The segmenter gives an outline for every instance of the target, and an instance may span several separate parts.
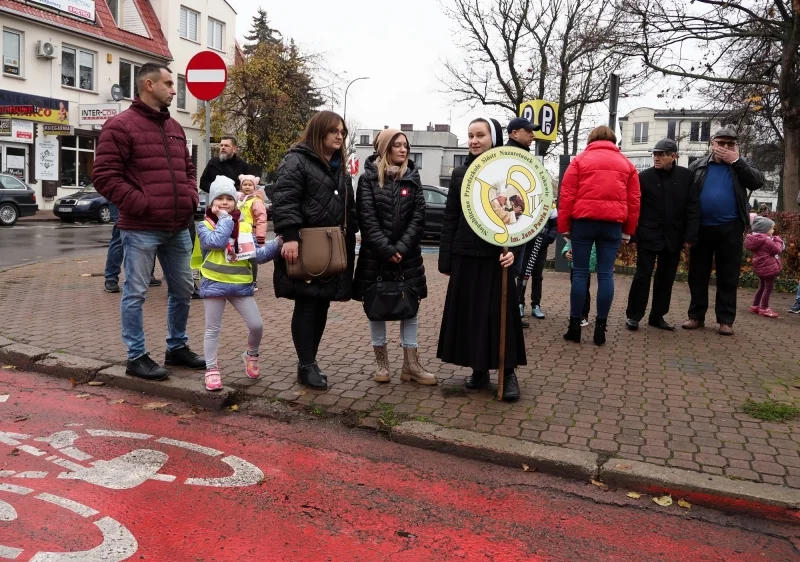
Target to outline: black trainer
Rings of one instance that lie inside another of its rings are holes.
[[[160,287],[162,284],[162,280],[154,277],[151,277],[149,284],[150,287]]]
[[[160,366],[150,358],[148,353],[136,359],[127,361],[126,374],[135,377],[147,380],[159,381],[168,378],[169,374],[165,368]]]
[[[629,318],[626,321],[626,328],[631,331],[637,331],[639,327],[639,321]]]
[[[312,389],[319,390],[327,390],[327,381],[318,370],[316,363],[313,363],[308,365],[298,365],[297,375],[297,379],[299,383]]]
[[[467,380],[465,384],[466,388],[471,390],[478,389],[482,389],[488,386],[490,377],[488,371],[473,371],[472,375]]]
[[[677,329],[672,325],[665,321],[663,317],[658,318],[649,318],[648,325],[655,328],[667,331],[674,331]]]
[[[172,366],[184,366],[193,369],[205,369],[206,365],[204,357],[198,355],[190,350],[187,345],[172,351],[167,351],[165,355],[165,364]]]
[[[111,279],[106,279],[104,286],[104,291],[108,293],[120,293],[120,288],[118,282]]]
[[[517,401],[520,397],[520,391],[516,375],[514,370],[509,369],[505,372],[502,397],[502,401]]]

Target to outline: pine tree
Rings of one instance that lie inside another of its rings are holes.
[[[253,23],[250,35],[246,36],[248,42],[243,49],[245,54],[249,55],[253,53],[257,46],[263,43],[277,44],[282,42],[282,38],[281,34],[277,29],[271,28],[268,20],[267,13],[264,9],[259,7],[257,14],[253,18]]]

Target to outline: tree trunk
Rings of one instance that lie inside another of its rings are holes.
[[[800,212],[798,197],[798,193],[800,186],[800,129],[785,127],[784,130],[785,154],[783,177],[783,196],[784,210],[788,212]]]

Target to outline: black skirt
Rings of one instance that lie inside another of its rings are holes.
[[[453,255],[451,271],[440,332],[437,357],[444,362],[471,368],[477,371],[485,371],[498,368],[500,341],[500,311],[502,280],[502,269],[496,258],[473,258]],[[525,350],[524,336],[513,275],[510,270],[507,279],[507,318],[505,354],[505,369],[527,364]]]

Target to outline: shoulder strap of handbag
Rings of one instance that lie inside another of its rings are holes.
[[[341,226],[345,236],[347,232],[348,198],[348,190],[347,180],[345,179],[343,183],[344,183],[344,209],[342,225]],[[346,178],[345,172],[340,168],[339,172],[343,178]]]

